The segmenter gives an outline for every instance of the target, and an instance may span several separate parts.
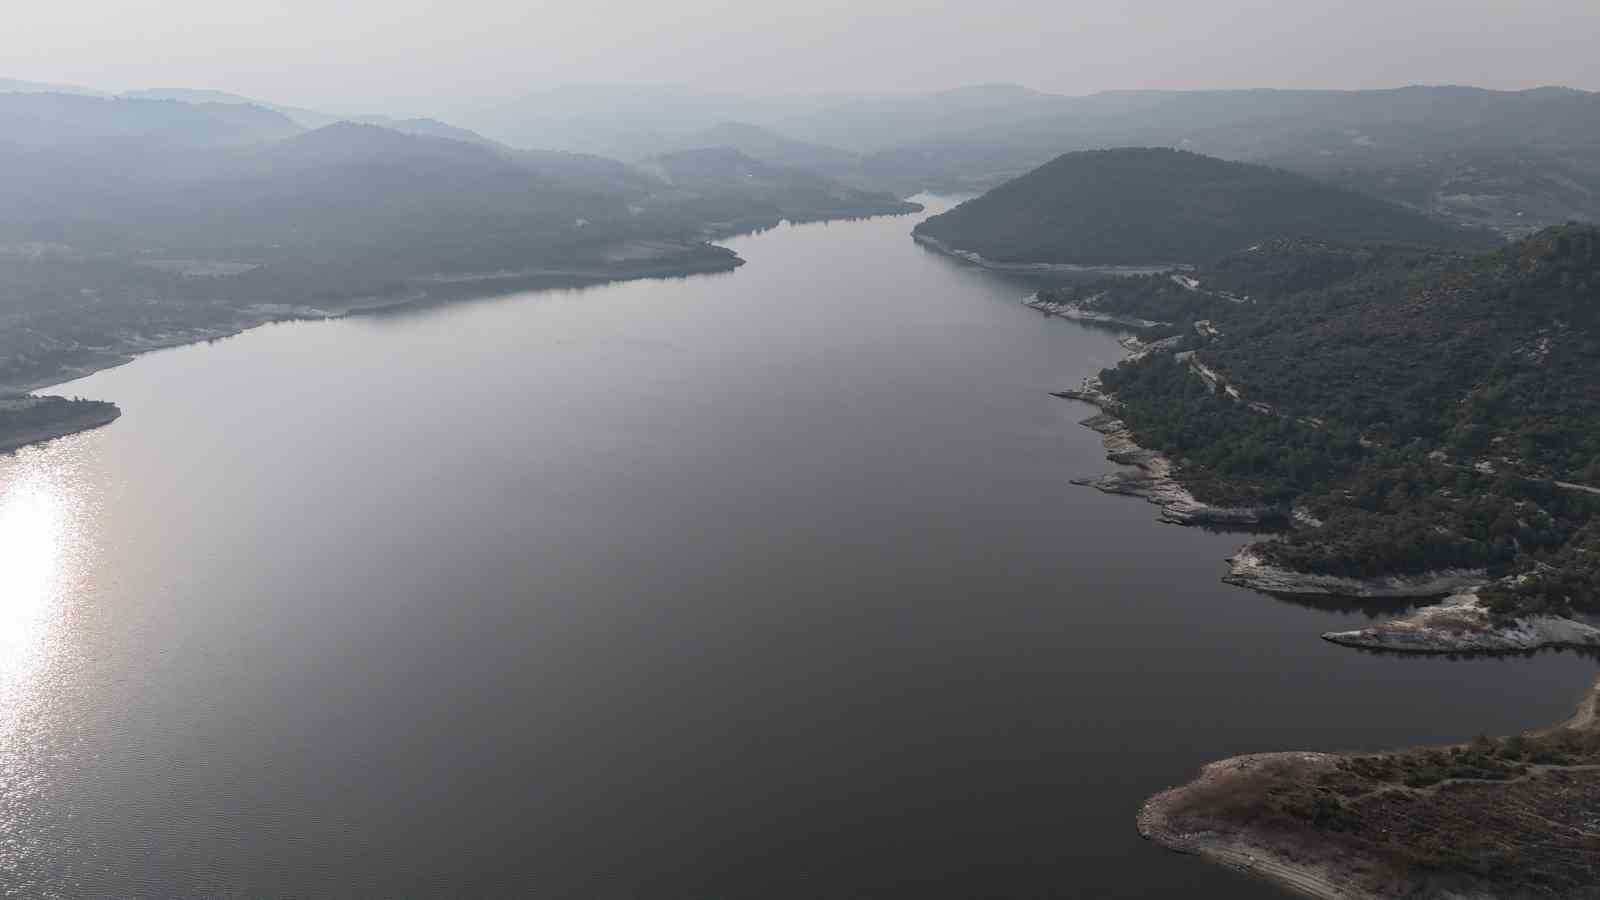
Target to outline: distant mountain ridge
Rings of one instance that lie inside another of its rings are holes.
[[[167,89],[128,92],[125,97],[255,105],[281,113],[305,129],[351,119],[431,135],[634,161],[681,150],[727,145],[762,161],[813,169],[864,189],[906,196],[925,190],[952,193],[982,192],[1071,151],[1134,146],[1168,146],[1235,161],[1265,163],[1461,222],[1484,224],[1515,236],[1574,219],[1600,219],[1600,94],[1564,87],[1503,91],[1461,86],[1411,86],[1377,90],[1304,90],[1112,91],[1073,97],[999,83],[911,94],[757,96],[687,87],[581,83],[541,89],[508,100],[460,104],[432,119],[333,115],[214,91]],[[85,93],[89,90],[0,80],[0,91],[49,89]]]
[[[284,137],[299,132],[299,127],[284,115],[260,107],[241,105],[191,104],[168,100],[130,99],[73,94],[20,92],[0,94],[0,143],[23,147],[73,146],[96,150],[95,141],[133,141],[172,147],[197,147],[239,145]]]
[[[986,190],[1070,151],[1135,146],[1177,147],[1225,159],[1276,166],[1462,222],[1479,222],[1517,235],[1571,219],[1600,219],[1600,94],[1556,86],[1508,92],[1457,86],[1412,86],[1381,90],[1308,90],[1114,91],[1070,97],[1000,83],[916,94],[826,98],[753,98],[723,93],[616,85],[571,86],[538,93],[470,115],[470,124],[496,139],[635,159],[686,147],[692,135],[728,121],[745,123],[803,144],[834,148],[859,157],[854,167],[824,170],[864,188],[908,195],[923,190],[970,192]],[[749,155],[784,163],[795,162],[749,144],[731,143]]]
[[[90,88],[73,85],[38,82],[0,77],[0,93],[54,93],[104,97],[111,96],[108,92],[101,91]]]
[[[746,156],[774,165],[808,169],[822,174],[841,175],[852,173],[859,166],[859,155],[834,147],[792,139],[770,129],[747,123],[729,121],[689,133],[668,138],[660,153],[716,148],[731,148]]]
[[[896,117],[890,108],[877,109],[881,131],[902,136],[868,151],[863,165],[881,186],[909,185],[956,190],[986,189],[1069,151],[1132,146],[1169,146],[1230,160],[1272,165],[1463,222],[1480,222],[1515,234],[1573,219],[1600,219],[1600,94],[1559,88],[1513,91],[1419,86],[1385,90],[1345,91],[1251,90],[1183,92],[1109,92],[1082,97],[1045,99],[1030,107],[997,108],[987,124],[967,130],[928,126],[915,116]]]
[[[800,222],[826,219],[917,212],[923,207],[888,194],[858,189],[810,170],[763,162],[729,147],[709,147],[664,154],[639,164],[642,170],[662,180],[670,189],[648,203],[645,214],[671,208],[678,217],[700,219],[713,223],[710,233],[730,233],[775,225],[783,219]]]
[[[1198,263],[1274,238],[1487,245],[1488,240],[1395,205],[1280,170],[1220,160],[1188,152],[1156,147],[1069,153],[917,227],[914,233],[995,262],[1100,265]]]

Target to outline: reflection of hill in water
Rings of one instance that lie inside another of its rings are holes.
[[[1425,604],[1411,598],[1372,598],[1308,594],[1293,594],[1261,592],[1283,603],[1301,608],[1342,615],[1359,613],[1371,619],[1400,617]]]

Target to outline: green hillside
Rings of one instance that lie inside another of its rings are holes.
[[[1263,241],[1283,237],[1365,242],[1486,245],[1493,238],[1439,223],[1401,207],[1273,168],[1224,161],[1178,150],[1130,148],[1067,154],[921,225],[916,233],[997,262],[1038,262],[1104,265],[1203,262]]]
[[[1149,333],[1179,338],[1169,349],[1101,373],[1139,442],[1180,461],[1179,478],[1202,499],[1222,504],[1264,503],[1304,510],[1321,523],[1258,546],[1262,556],[1300,571],[1360,577],[1471,566],[1528,577],[1492,594],[1503,607],[1600,610],[1600,583],[1595,580],[1600,534],[1600,228],[1571,225],[1548,229],[1498,252],[1476,255],[1400,247],[1361,247],[1297,241],[1271,242],[1196,270],[1183,283],[1168,275],[1110,280],[1047,293],[1048,300],[1171,323]],[[1230,390],[1220,392],[1196,375],[1201,369]]]

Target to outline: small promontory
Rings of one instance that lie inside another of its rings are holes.
[[[0,397],[0,452],[7,452],[26,446],[107,424],[120,416],[120,410],[115,404],[103,401],[70,399],[54,396],[24,396]]]
[[[1137,822],[1141,835],[1165,847],[1234,867],[1309,897],[1344,900],[1466,900],[1470,898],[1599,898],[1600,831],[1596,830],[1596,809],[1600,807],[1600,687],[1587,693],[1576,715],[1556,728],[1503,738],[1478,737],[1466,744],[1371,754],[1300,752],[1245,755],[1206,765],[1194,781],[1153,797],[1140,811]]]

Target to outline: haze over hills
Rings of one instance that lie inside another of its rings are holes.
[[[382,125],[343,121],[306,130],[284,113],[207,92],[183,93],[184,100],[17,92],[0,94],[0,221],[0,385],[22,386],[114,360],[156,342],[175,342],[225,334],[276,316],[311,314],[501,286],[585,283],[613,278],[728,270],[741,262],[731,252],[704,244],[705,236],[799,220],[908,211],[916,207],[815,174],[741,158],[736,166],[694,168],[695,150],[656,166],[658,172],[591,155],[512,148],[436,120],[380,120]]]
[[[730,121],[666,139],[667,145],[649,156],[688,150],[716,148],[729,148],[749,157],[774,165],[811,170],[818,173],[846,177],[857,173],[861,163],[860,155],[839,148],[792,139],[770,129],[746,123]]]
[[[197,205],[196,221],[229,206],[220,185],[243,180],[279,179],[317,167],[355,178],[372,177],[376,167],[454,166],[452,173],[428,169],[426,174],[467,190],[466,196],[453,201],[419,170],[413,184],[400,179],[369,185],[375,208],[399,196],[429,192],[449,209],[480,205],[484,223],[510,208],[522,209],[521,217],[570,223],[583,218],[592,236],[611,228],[628,237],[642,227],[623,204],[669,187],[665,181],[641,168],[598,157],[538,149],[516,149],[439,120],[365,117],[366,123],[341,122],[306,130],[285,114],[211,91],[156,91],[164,98],[106,98],[50,93],[0,93],[0,122],[6,129],[0,148],[10,157],[7,172],[27,202],[10,210],[10,224],[19,239],[39,239],[25,223],[70,231],[86,221],[109,227],[119,214],[134,215],[139,203],[175,221],[187,202]],[[885,208],[884,200],[819,176],[746,165],[737,180],[696,173],[693,183],[718,192],[718,203],[755,200],[780,216],[814,217],[822,211],[852,216]],[[673,204],[656,203],[651,224],[659,237],[696,233],[709,220],[669,218],[661,211]],[[517,206],[530,199],[503,179],[522,179],[546,197],[588,195],[583,211],[563,202]],[[90,193],[73,181],[94,185],[107,208],[89,217],[73,199]],[[669,190],[676,204],[688,199],[687,182],[680,181]],[[141,240],[161,242],[160,230],[128,229],[145,233]],[[304,238],[323,227],[314,222],[299,227]],[[519,200],[498,200],[494,194],[502,189]],[[493,189],[474,195],[472,186],[494,185]],[[114,190],[104,183],[111,174],[120,182]],[[777,147],[784,139],[757,134]],[[737,128],[707,138],[721,140]],[[350,186],[329,184],[342,193]]]
[[[861,153],[874,153],[898,148],[987,135],[1003,141],[1009,132],[1069,110],[1079,98],[1044,93],[1016,85],[990,84],[909,96],[862,98],[810,112],[787,116],[777,121],[775,128],[806,140],[845,147]]]
[[[1151,142],[1220,147],[1223,155],[1264,159],[1446,219],[1481,221],[1511,232],[1593,207],[1596,183],[1595,95],[1576,91],[1495,92],[1464,88],[1418,88],[1373,92],[1113,93],[1073,99],[999,85],[905,97],[792,97],[766,100],[677,89],[561,88],[496,107],[507,131],[554,140],[597,127],[642,153],[626,161],[519,142],[433,118],[339,117],[207,90],[161,89],[113,96],[12,81],[0,95],[0,182],[10,202],[0,212],[8,328],[0,329],[0,376],[16,385],[112,352],[143,335],[224,332],[261,319],[260,306],[307,300],[328,309],[404,297],[486,273],[569,280],[729,267],[737,260],[702,243],[706,237],[796,220],[902,212],[915,208],[896,199],[927,186],[981,188],[1044,153],[1152,135]],[[1075,187],[1107,201],[1091,214],[1081,198],[1046,215],[1038,200],[1060,195],[1048,172],[997,192],[922,229],[995,259],[1196,260],[1287,232],[1347,239],[1458,240],[1461,236],[1412,212],[1284,174],[1256,171],[1229,185],[1263,202],[1217,206],[1219,193],[1200,187],[1221,168],[1182,189],[1169,179],[1176,171],[1225,165],[1196,157],[1145,153],[1137,159],[1166,161],[1153,170]],[[1118,220],[1154,241],[1105,229]]]
[[[741,122],[795,140],[859,155],[856,184],[906,195],[922,190],[982,191],[1039,166],[1065,151],[1131,146],[1171,146],[1232,160],[1269,164],[1357,189],[1443,217],[1520,232],[1569,219],[1600,217],[1600,94],[1562,88],[1504,91],[1448,86],[1419,86],[1380,90],[1113,91],[1083,96],[1054,95],[1011,85],[984,85],[917,95],[762,99],[680,89],[579,85],[531,95],[468,122],[496,139],[635,159],[682,147],[689,136],[725,122]],[[756,145],[740,145],[744,153],[763,158]]]
[[[339,121],[341,117],[323,112],[297,107],[276,104],[222,91],[203,89],[179,88],[157,88],[128,91],[118,95],[128,99],[167,100],[191,104],[203,104],[240,105],[260,107],[278,112],[303,128],[317,128]]]
[[[1170,146],[1231,160],[1268,164],[1352,188],[1457,222],[1479,222],[1517,235],[1562,221],[1600,216],[1600,94],[1561,88],[1503,91],[1447,86],[1354,91],[1325,90],[1117,91],[1069,97],[1001,83],[910,95],[813,95],[759,96],[664,86],[575,84],[403,118],[368,115],[339,116],[207,90],[163,89],[129,92],[125,97],[258,106],[281,113],[301,127],[318,127],[343,119],[514,147],[596,155],[632,162],[679,150],[727,146],[767,163],[814,169],[866,189],[908,196],[921,190],[982,192],[1069,151],[1130,146]]]
[[[1214,159],[1189,152],[1156,148],[1069,152],[1025,175],[918,225],[915,234],[994,262],[1111,265],[1197,263],[1267,240],[1284,237],[1352,241],[1489,244],[1488,234],[1470,234],[1417,213],[1362,194],[1275,169]]]
[[[684,147],[675,140],[731,121],[769,128],[784,118],[826,109],[851,98],[828,95],[761,96],[664,85],[595,84],[569,84],[527,93],[518,97],[465,106],[448,117],[505,143],[631,159],[638,159]]]
[[[922,208],[888,194],[863,191],[805,169],[768,164],[726,146],[667,153],[641,163],[641,169],[660,178],[670,189],[646,204],[646,217],[666,208],[672,218],[708,220],[708,235],[728,234],[775,225],[781,220],[803,221],[915,212]]]
[[[1600,198],[1600,95],[1560,88],[1510,92],[1458,87],[1410,87],[1377,91],[1251,91],[1107,93],[1076,99],[1058,112],[994,133],[968,135],[977,167],[994,168],[996,144],[1010,149],[1015,162],[1040,161],[1064,150],[1136,145],[1174,146],[1228,159],[1266,163],[1361,190],[1444,216],[1510,228],[1595,216]],[[946,145],[943,165],[959,169],[960,148]]]
[[[6,78],[0,78],[0,93],[52,93],[75,94],[90,96],[112,96],[108,92],[72,85],[39,82]]]
[[[1132,836],[1073,847],[1046,879],[1033,867],[1062,848],[1059,812],[1108,784],[1104,817],[1128,813],[1124,790],[1158,764],[1191,765],[1196,747],[1171,747],[1169,716],[1130,731],[1100,728],[1194,672],[1210,675],[1176,698],[1214,747],[1242,734],[1227,709],[1265,677],[1306,672],[1351,719],[1289,696],[1301,737],[1376,719],[1361,686],[1267,653],[1240,667],[1239,635],[1278,634],[1202,605],[1173,581],[1215,578],[1216,545],[1164,544],[1091,504],[1063,504],[1051,379],[1088,377],[1057,396],[1089,403],[1118,473],[1074,482],[1154,501],[1171,523],[1269,529],[1231,557],[1228,582],[1296,600],[1262,603],[1284,621],[1319,593],[1352,625],[1352,598],[1451,599],[1402,621],[1325,634],[1333,643],[1430,653],[1600,647],[1600,565],[1600,229],[1563,218],[1600,217],[1600,94],[1564,89],[1117,91],[1070,97],[1002,83],[892,96],[760,96],[670,87],[539,84],[506,59],[447,65],[471,35],[441,33],[409,61],[445,97],[475,78],[526,94],[453,108],[342,115],[185,86],[107,93],[13,80],[0,92],[0,453],[112,422],[113,403],[16,395],[170,347],[269,323],[476,297],[481,303],[254,335],[255,360],[227,368],[236,348],[174,354],[87,383],[166,424],[120,429],[4,462],[31,496],[0,490],[0,531],[38,532],[20,653],[16,696],[59,719],[13,734],[18,777],[46,787],[16,806],[28,840],[0,859],[35,885],[199,885],[198,892],[277,885],[307,895],[411,884],[582,896],[610,859],[671,896],[855,895],[862,892],[1033,895],[1101,866],[1084,891],[1134,896]],[[1475,882],[1480,896],[1592,894],[1600,733],[1372,758],[1289,790],[1203,791],[1235,829],[1171,828],[1172,847],[1205,853],[1256,827],[1296,839],[1222,855],[1324,895],[1387,900]],[[618,72],[653,68],[648,17],[597,11]],[[1077,653],[1120,688],[1030,694],[1049,661]],[[294,766],[212,706],[270,725],[354,723],[292,746]],[[934,217],[754,232],[788,222],[911,214],[926,189],[982,193]],[[948,593],[947,640],[898,639],[932,584]],[[798,744],[786,721],[880,682],[877,692]],[[396,54],[391,27],[351,13],[311,23],[353,28],[368,53]],[[773,831],[764,797],[810,803],[818,786],[838,797]],[[745,28],[746,79],[792,77]],[[1182,602],[1057,603],[1123,585]],[[711,25],[767,10],[726,8],[716,23],[665,12],[710,52]],[[1326,891],[1302,873],[1322,852],[1352,870]],[[307,48],[301,97],[340,91]],[[975,25],[1038,29],[1034,20],[963,8]],[[473,772],[417,797],[417,772]],[[183,541],[141,526],[162,517],[199,526]],[[1118,329],[1116,335],[1044,321],[1020,306]],[[328,551],[291,585],[277,561]],[[1026,278],[949,264],[906,240],[922,245]],[[493,26],[457,10],[438,23],[481,33]],[[825,65],[850,42],[795,46]],[[608,815],[647,794],[657,802],[640,817]],[[1136,62],[1162,77],[1147,29]],[[260,841],[207,842],[219,823]],[[1127,665],[1153,647],[1171,666]],[[1419,702],[1388,715],[1409,730]],[[558,841],[499,841],[519,829]],[[820,857],[807,836],[837,831]],[[244,526],[212,545],[214,523]],[[941,776],[986,771],[994,784]],[[1481,671],[1472,686],[1504,702]]]
[[[286,116],[261,107],[230,104],[196,104],[166,100],[125,99],[72,94],[19,92],[0,94],[0,142],[3,146],[40,149],[54,147],[90,153],[114,153],[114,146],[185,148],[237,146],[289,136],[302,130]]]

